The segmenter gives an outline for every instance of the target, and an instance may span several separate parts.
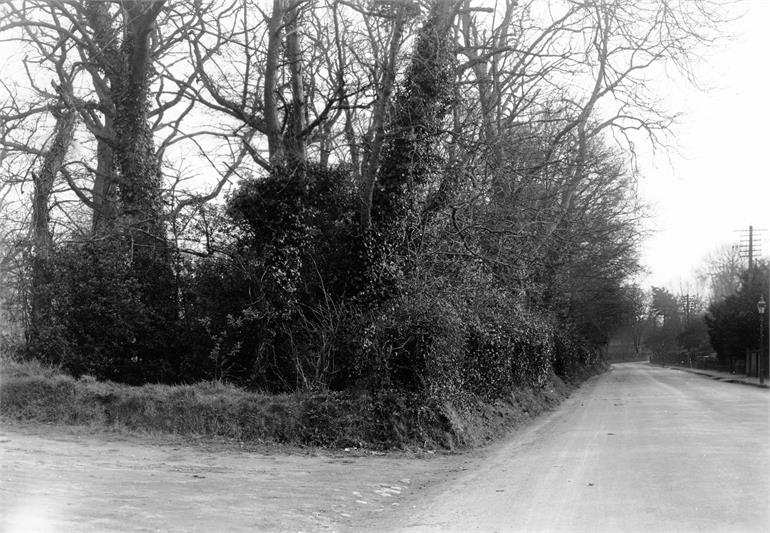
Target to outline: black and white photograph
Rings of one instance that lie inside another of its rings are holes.
[[[0,533],[253,533],[767,533],[770,523],[770,0],[0,0]]]

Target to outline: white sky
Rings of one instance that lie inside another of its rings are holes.
[[[642,250],[642,262],[650,272],[641,283],[666,286],[675,290],[686,284],[707,253],[722,243],[737,243],[741,235],[736,231],[750,226],[767,229],[762,247],[763,255],[770,255],[770,166],[770,0],[744,0],[739,7],[746,15],[725,29],[735,37],[707,55],[705,64],[698,70],[699,80],[708,90],[689,89],[682,83],[671,83],[670,93],[664,96],[672,108],[688,113],[676,128],[677,153],[641,156],[640,167],[642,174],[639,190],[651,209],[650,229],[654,232],[647,240]]]

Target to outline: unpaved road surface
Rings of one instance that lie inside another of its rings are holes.
[[[405,496],[418,494],[425,482],[452,470],[461,458],[448,456],[419,457],[407,454],[367,455],[355,450],[333,452],[264,446],[257,450],[241,451],[236,444],[204,441],[196,445],[163,437],[142,437],[90,431],[86,428],[70,428],[5,424],[0,431],[0,532],[20,532],[236,532],[363,531],[385,522],[381,517],[404,503]]]
[[[267,447],[243,451],[231,443],[175,441],[169,438],[128,436],[82,429],[6,424],[0,429],[0,531],[108,532],[113,531],[342,531],[458,531],[570,531],[612,532],[633,531],[770,531],[770,391],[744,385],[724,383],[680,371],[629,363],[588,382],[558,409],[508,439],[484,450],[454,456],[376,455]]]
[[[399,529],[406,532],[471,531],[647,532],[770,532],[770,391],[746,385],[719,382],[682,371],[639,364],[623,364],[584,387],[550,416],[512,438],[454,482],[434,487]]]

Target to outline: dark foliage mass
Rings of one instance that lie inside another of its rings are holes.
[[[770,268],[766,262],[743,272],[740,277],[740,285],[738,291],[712,303],[705,317],[705,322],[711,344],[722,362],[733,365],[735,361],[744,360],[747,350],[758,350],[760,341],[759,333],[760,316],[757,306],[760,296],[768,293],[768,276]],[[764,317],[764,347],[768,346],[767,310]]]
[[[30,332],[28,352],[50,363],[60,364],[74,375],[89,374],[102,378],[137,384],[149,381],[165,381],[176,378],[178,371],[176,358],[168,356],[177,351],[179,339],[176,318],[165,313],[171,302],[161,300],[170,292],[168,287],[158,288],[151,282],[166,272],[167,265],[154,265],[157,272],[143,272],[146,276],[139,276],[132,266],[132,258],[125,253],[125,245],[118,236],[109,240],[95,241],[59,247],[56,255],[47,261],[43,268],[48,272],[47,283],[36,288],[49,303],[49,321]]]

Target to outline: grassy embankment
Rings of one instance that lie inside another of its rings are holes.
[[[3,419],[51,424],[80,425],[134,432],[220,437],[245,442],[277,442],[298,445],[341,447],[454,449],[475,446],[491,440],[528,419],[555,406],[586,378],[607,368],[583,369],[566,382],[555,376],[542,389],[521,388],[504,400],[488,404],[473,397],[450,403],[426,405],[402,394],[382,393],[376,397],[332,392],[273,395],[256,393],[218,382],[210,382],[179,386],[151,385],[135,387],[108,382],[99,382],[87,377],[77,380],[53,368],[34,362],[19,362],[3,358],[0,362],[0,415]]]

